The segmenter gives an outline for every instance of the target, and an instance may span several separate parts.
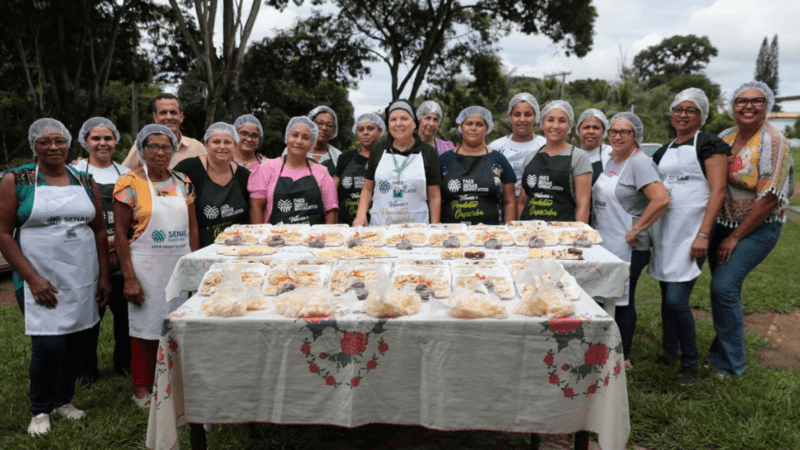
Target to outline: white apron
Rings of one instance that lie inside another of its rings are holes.
[[[375,186],[373,193],[373,202],[370,212],[370,225],[386,225],[398,223],[429,223],[429,212],[427,202],[427,185],[422,153],[413,153],[407,156],[391,153],[387,150],[381,157],[374,176]]]
[[[152,202],[152,214],[147,227],[139,238],[130,244],[132,264],[137,278],[143,290],[144,301],[140,307],[128,302],[129,324],[129,336],[156,341],[160,338],[163,321],[171,311],[180,306],[175,302],[167,302],[165,296],[165,288],[180,257],[191,252],[189,242],[189,223],[188,212],[181,186],[176,190],[179,195],[166,197],[156,196],[145,165],[144,169]]]
[[[630,263],[633,249],[625,239],[625,236],[633,224],[634,216],[627,213],[617,199],[615,190],[620,178],[630,160],[630,156],[616,176],[608,175],[605,171],[601,173],[592,188],[592,208],[593,226],[600,234],[603,240],[600,245],[624,261]],[[627,306],[629,302],[629,278],[625,284],[624,295],[616,300],[616,306]],[[603,167],[607,167],[609,157],[607,153],[603,158]]]
[[[95,300],[97,284],[99,277],[99,264],[94,233],[88,225],[94,219],[96,211],[93,202],[82,185],[58,186],[38,186],[39,168],[37,164],[35,172],[34,199],[30,217],[19,229],[20,249],[36,271],[59,290],[56,294],[57,306],[51,309],[35,302],[27,281],[24,285],[25,335],[62,335],[92,328],[99,320],[98,308]]]
[[[652,227],[653,255],[647,272],[655,279],[667,282],[680,282],[689,281],[699,276],[701,271],[696,262],[691,260],[691,246],[701,226],[710,193],[710,188],[697,156],[697,132],[694,137],[693,144],[672,148],[673,141],[668,148],[659,163],[658,168],[662,181],[673,200],[663,215]]]

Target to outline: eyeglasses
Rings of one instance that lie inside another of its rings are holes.
[[[248,133],[245,131],[239,131],[238,133],[241,138],[244,139],[249,138],[253,140],[259,140],[260,136],[260,134],[256,133]]]
[[[744,98],[736,98],[734,101],[735,106],[739,108],[743,108],[750,104],[756,108],[760,108],[766,104],[766,97],[757,97],[752,99]]]
[[[634,131],[632,130],[623,130],[611,129],[609,130],[608,131],[608,135],[609,137],[613,137],[617,135],[619,135],[622,137],[626,137],[634,133]]]
[[[42,140],[36,140],[35,143],[36,146],[47,148],[51,147],[54,143],[58,148],[67,148],[69,143],[66,139],[56,139],[54,140],[44,139]]]
[[[315,121],[314,123],[316,124],[318,128],[334,129],[334,124],[329,122],[321,122],[323,121],[317,122]]]
[[[160,146],[156,144],[148,144],[146,147],[147,150],[152,153],[159,153],[157,152],[162,151],[166,154],[172,153],[174,149],[173,145],[168,145]]]
[[[693,117],[697,116],[700,112],[700,110],[696,108],[689,108],[675,107],[672,111],[672,115],[677,116],[679,116],[684,113],[689,117]]]

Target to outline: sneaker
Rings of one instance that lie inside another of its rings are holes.
[[[656,360],[657,363],[666,366],[671,366],[677,363],[680,359],[678,355],[670,354],[661,354]]]
[[[698,368],[695,366],[681,366],[680,373],[677,378],[678,383],[683,386],[689,386],[693,384],[698,377]]]
[[[59,417],[67,419],[76,420],[80,419],[85,415],[84,411],[78,409],[72,404],[70,403],[57,408],[54,411]]]
[[[42,413],[33,417],[30,423],[27,431],[31,436],[35,436],[45,434],[51,430],[50,418],[47,413]]]

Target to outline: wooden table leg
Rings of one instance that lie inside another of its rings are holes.
[[[589,444],[589,432],[585,431],[580,431],[575,433],[574,450],[588,450]]]
[[[531,450],[539,450],[542,439],[542,436],[539,434],[533,433],[535,434],[531,434]]]
[[[190,434],[191,446],[192,450],[206,450],[207,446],[206,435],[205,430],[202,424],[198,424],[190,423]]]

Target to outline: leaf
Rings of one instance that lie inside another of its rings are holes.
[[[330,358],[336,361],[338,367],[343,368],[352,363],[357,362],[353,355],[348,354],[341,352]]]
[[[321,336],[326,328],[330,327],[336,329],[337,323],[335,319],[328,319],[326,320],[322,320],[318,322],[306,322],[306,327],[312,331],[312,337],[314,341]]]
[[[375,325],[370,332],[371,333],[376,334],[380,334],[386,331],[386,330],[383,325],[387,322],[387,319],[380,319]]]

